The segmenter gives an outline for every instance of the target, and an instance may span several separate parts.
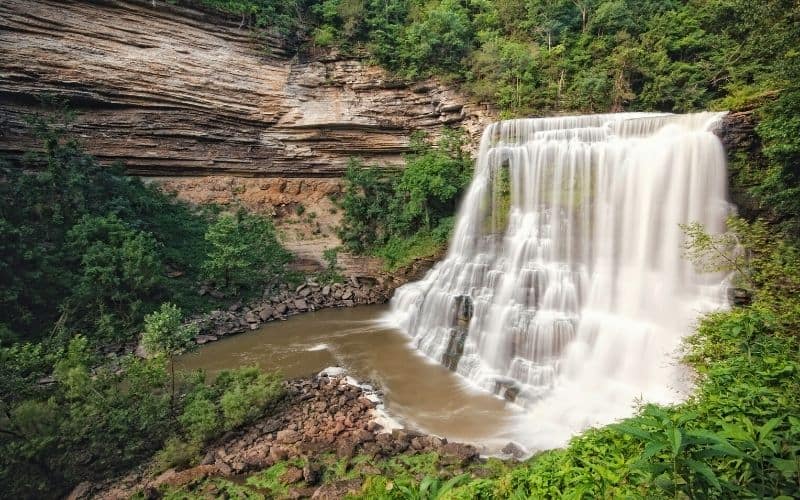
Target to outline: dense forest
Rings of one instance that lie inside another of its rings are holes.
[[[364,498],[793,498],[800,492],[800,134],[800,4],[791,0],[645,0],[181,0],[230,16],[251,30],[283,33],[301,53],[326,48],[367,58],[406,80],[436,77],[497,108],[501,117],[636,110],[685,111],[712,109],[750,112],[758,124],[752,142],[730,161],[731,181],[747,218],[732,218],[726,235],[710,236],[701,227],[687,226],[687,256],[705,268],[736,272],[752,303],[700,319],[696,333],[686,341],[685,361],[700,375],[697,390],[688,402],[669,408],[645,406],[635,418],[576,437],[567,448],[539,454],[520,464],[495,462],[480,477],[438,464],[435,457],[423,455],[412,461],[376,461],[364,480]],[[30,128],[41,140],[42,150],[3,162],[0,179],[0,483],[9,498],[58,497],[81,481],[108,478],[153,457],[157,470],[198,463],[203,444],[258,417],[283,395],[280,376],[245,367],[207,381],[203,375],[174,371],[174,357],[189,347],[194,328],[183,319],[295,279],[270,219],[242,211],[192,207],[123,174],[123,166],[102,167],[65,133],[70,117],[62,103],[51,102],[52,113],[31,117]],[[379,255],[394,269],[445,246],[460,194],[469,183],[470,164],[460,132],[448,130],[436,144],[415,137],[403,171],[391,177],[354,159],[346,175],[347,190],[336,200],[345,215],[339,235],[347,251]],[[208,479],[231,496],[257,498],[260,493],[226,480]],[[182,491],[166,491],[177,498],[201,496],[204,484],[193,484]],[[140,341],[150,356],[116,355]],[[199,282],[214,287],[215,295],[197,295]],[[345,477],[349,473],[340,463],[330,477]],[[278,464],[261,475],[269,478],[287,464]],[[732,241],[746,250],[731,254]]]

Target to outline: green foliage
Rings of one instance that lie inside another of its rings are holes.
[[[401,174],[389,179],[382,177],[379,169],[361,166],[353,161],[345,174],[345,190],[338,202],[344,214],[338,233],[345,247],[355,253],[372,253],[383,258],[390,268],[402,267],[415,259],[434,255],[445,246],[453,225],[453,217],[461,194],[469,183],[471,172],[471,161],[463,149],[465,138],[461,131],[445,130],[435,147],[418,134],[413,137],[411,145],[412,153],[406,157],[406,167]]]
[[[171,356],[180,352],[190,346],[197,333],[197,327],[193,325],[182,325],[182,312],[176,305],[164,302],[159,309],[144,318],[144,330],[141,341],[142,345],[151,354],[163,354]]]
[[[446,498],[455,487],[464,482],[470,476],[463,474],[449,479],[445,481],[435,477],[428,476],[422,479],[419,484],[410,486],[401,484],[398,484],[397,488],[402,498],[417,500],[434,500]]]
[[[382,245],[374,250],[374,254],[381,257],[389,270],[394,270],[404,268],[419,259],[434,257],[441,253],[447,244],[454,225],[455,217],[448,217],[440,220],[437,226],[432,230],[421,229],[409,236],[392,236]]]
[[[324,270],[318,273],[318,278],[321,283],[340,283],[344,281],[344,277],[341,273],[341,269],[338,264],[338,256],[339,248],[330,248],[323,251],[323,258],[326,266]]]
[[[245,483],[249,486],[253,486],[259,489],[268,491],[272,498],[282,498],[287,494],[288,488],[280,481],[280,477],[287,471],[289,463],[285,462],[279,462],[258,474],[248,477]]]
[[[104,168],[63,135],[69,124],[61,102],[58,113],[32,117],[31,124],[45,146],[17,163],[2,166],[0,189],[0,324],[0,452],[0,481],[6,495],[15,498],[46,498],[62,496],[79,481],[111,477],[152,456],[170,438],[157,460],[164,466],[191,464],[203,444],[219,432],[259,416],[282,391],[278,377],[248,372],[228,377],[228,387],[196,381],[187,383],[175,372],[174,355],[190,345],[197,328],[182,324],[181,308],[193,311],[215,305],[195,292],[203,260],[215,249],[204,239],[215,211],[192,208],[139,181],[123,176],[120,167]],[[246,239],[244,261],[258,266],[250,283],[281,270],[288,256],[277,244],[270,222],[259,217],[243,215],[237,218],[238,230],[262,233]],[[148,360],[110,355],[106,359],[95,355],[99,345],[111,342],[130,343],[140,331],[145,348],[157,355]],[[265,251],[252,251],[254,245],[269,246]],[[161,303],[167,295],[174,303]]]
[[[237,370],[222,372],[214,385],[223,392],[220,399],[220,404],[224,421],[224,429],[229,430],[238,427],[261,415],[266,407],[280,399],[284,394],[282,379],[277,373],[261,373],[257,367],[244,367]]]
[[[201,449],[201,442],[193,440],[188,441],[184,441],[174,436],[167,439],[162,449],[158,451],[154,459],[155,463],[155,470],[160,473],[172,467],[185,468],[194,464]]]
[[[338,235],[346,248],[354,253],[364,253],[377,244],[383,239],[386,231],[387,208],[393,195],[391,180],[383,178],[379,169],[372,167],[364,167],[358,162],[352,158],[344,176],[345,188],[343,195],[337,202],[343,211],[342,223],[338,230]]]
[[[54,383],[37,391],[28,391],[14,400],[4,399],[0,404],[4,411],[0,422],[0,480],[10,497],[53,497],[63,493],[72,485],[85,479],[110,475],[126,469],[156,450],[168,432],[164,423],[168,414],[169,398],[164,390],[167,380],[163,362],[122,358],[121,369],[101,367],[92,371],[89,364],[95,362],[86,337],[75,337],[57,363],[54,372]],[[15,362],[19,359],[9,356],[8,361]]]
[[[124,340],[134,335],[145,314],[154,309],[167,294],[179,305],[194,308],[209,307],[200,302],[193,288],[206,248],[204,238],[207,216],[193,212],[189,207],[135,179],[123,176],[119,167],[104,168],[83,152],[77,143],[63,136],[69,122],[63,123],[63,110],[59,113],[39,115],[31,119],[31,125],[45,146],[43,151],[29,154],[18,164],[9,165],[0,172],[0,259],[0,334],[8,340],[40,339],[53,333],[84,332],[95,341]],[[164,279],[165,269],[180,270],[178,278]]]
[[[205,236],[211,247],[207,259],[203,265],[204,274],[220,287],[232,290],[251,287],[269,280],[281,279],[291,256],[280,244],[271,221],[264,216],[247,213],[241,210],[233,214],[221,214],[216,222],[209,226]]]
[[[205,391],[196,391],[189,399],[179,420],[189,437],[191,442],[203,442],[214,435],[220,429],[217,407],[214,402],[208,396]]]
[[[412,137],[412,147],[414,152],[406,158],[406,166],[394,187],[395,192],[390,207],[391,218],[389,222],[393,234],[411,234],[419,227],[430,230],[437,226],[441,220],[454,214],[459,196],[469,183],[471,176],[471,161],[462,149],[465,140],[461,132],[446,130],[439,141],[435,150],[420,137]]]
[[[226,14],[236,15],[241,17],[240,25],[256,29],[263,29],[277,32],[284,35],[291,35],[292,31],[297,29],[302,20],[300,16],[302,2],[295,0],[284,1],[272,0],[192,0],[193,2],[220,12]]]

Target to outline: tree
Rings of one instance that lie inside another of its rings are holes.
[[[373,246],[381,242],[386,230],[389,206],[393,195],[392,182],[376,168],[366,167],[356,160],[351,159],[344,176],[345,186],[343,195],[336,201],[344,213],[341,224],[337,231],[339,237],[347,249],[356,253],[364,253]]]
[[[182,325],[182,311],[176,306],[169,303],[164,303],[159,310],[145,317],[144,326],[141,343],[145,350],[152,354],[165,356],[168,360],[170,365],[171,387],[171,400],[170,407],[172,416],[175,417],[175,357],[186,349],[193,345],[193,340],[198,332],[196,325]]]
[[[284,272],[286,264],[291,260],[291,254],[280,245],[271,221],[263,216],[239,211],[234,214],[222,214],[208,229],[205,236],[211,247],[203,268],[205,275],[218,286],[236,291],[241,287],[249,287],[261,282],[279,277]]]
[[[67,234],[66,243],[71,259],[77,264],[78,270],[72,297],[68,306],[76,313],[95,318],[94,324],[100,337],[107,339],[120,338],[122,333],[141,319],[143,302],[146,296],[161,283],[162,264],[156,249],[156,243],[150,234],[130,228],[114,214],[107,216],[84,216]]]
[[[395,186],[395,196],[392,202],[392,217],[391,224],[394,230],[406,234],[412,233],[415,228],[423,227],[428,230],[434,228],[442,218],[451,216],[455,211],[459,195],[468,184],[470,179],[470,160],[462,150],[464,143],[463,132],[445,129],[435,149],[422,136],[416,136],[412,145],[414,153],[407,158],[406,165],[402,175]]]

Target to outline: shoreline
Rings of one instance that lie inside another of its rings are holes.
[[[380,392],[350,377],[344,369],[332,366],[316,375],[285,381],[287,395],[257,420],[237,430],[229,432],[203,448],[201,462],[184,470],[170,469],[154,475],[150,461],[122,476],[96,484],[80,483],[68,498],[123,499],[140,492],[147,498],[159,498],[163,488],[181,488],[207,479],[224,478],[236,481],[280,463],[305,462],[303,468],[291,466],[280,479],[290,491],[289,498],[338,498],[349,492],[361,491],[362,482],[323,481],[321,470],[325,468],[321,456],[349,463],[354,458],[363,456],[375,460],[435,453],[441,466],[458,470],[484,463],[477,447],[402,427],[385,412]]]

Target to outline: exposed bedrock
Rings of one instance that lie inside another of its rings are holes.
[[[222,174],[259,177],[328,177],[341,175],[351,156],[390,166],[399,166],[413,130],[439,131],[443,125],[463,125],[476,134],[482,128],[484,111],[468,104],[463,97],[432,80],[413,84],[402,82],[382,70],[354,60],[324,54],[306,62],[290,56],[279,41],[259,39],[236,23],[205,13],[149,0],[112,1],[6,0],[0,4],[0,113],[3,119],[0,153],[20,153],[34,145],[24,130],[23,116],[30,112],[36,96],[47,93],[69,98],[80,113],[74,129],[89,151],[104,162],[121,160],[132,174],[155,176]]]

